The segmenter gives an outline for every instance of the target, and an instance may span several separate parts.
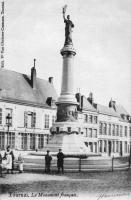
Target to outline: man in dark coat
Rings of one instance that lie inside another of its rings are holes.
[[[57,155],[57,161],[58,173],[60,173],[60,168],[62,171],[63,174],[64,172],[64,165],[63,167],[64,163],[64,154],[63,154],[61,149],[59,149],[59,153]]]
[[[47,154],[45,156],[45,172],[50,173],[50,169],[51,163],[52,158],[50,154],[49,156],[49,152],[51,151],[47,150]]]

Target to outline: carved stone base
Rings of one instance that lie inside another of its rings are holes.
[[[76,122],[78,117],[77,107],[76,105],[66,104],[59,104],[57,108],[57,120],[55,121],[60,122],[68,122],[66,121],[71,122]]]

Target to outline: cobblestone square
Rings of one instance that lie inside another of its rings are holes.
[[[58,198],[65,199],[80,199],[84,197],[84,199],[107,199],[105,200],[112,199],[131,199],[131,170],[127,171],[106,172],[92,173],[83,172],[79,173],[65,173],[64,175],[60,175],[52,173],[51,174],[37,173],[28,173],[26,172],[22,174],[17,173],[13,174],[3,175],[6,177],[0,179],[0,196],[3,199],[22,199],[24,195],[24,199],[28,198],[29,199],[60,199]]]

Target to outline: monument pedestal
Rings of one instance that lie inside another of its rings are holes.
[[[52,137],[48,145],[46,146],[45,151],[48,150],[53,153],[56,153],[60,150],[58,149],[62,149],[62,151],[65,155],[72,156],[78,156],[83,154],[84,155],[89,153],[88,149],[85,145],[84,143],[83,136],[80,134],[75,133],[71,132],[72,133],[61,132],[63,133],[60,133],[52,135]]]

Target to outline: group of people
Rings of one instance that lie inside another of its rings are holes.
[[[0,154],[0,174],[2,178],[2,173],[3,169],[6,169],[8,174],[9,173],[11,172],[13,175],[14,169],[14,160],[18,165],[19,174],[20,173],[24,172],[23,171],[23,165],[24,161],[20,153],[17,160],[15,160],[15,157],[13,152],[10,148],[10,145],[9,147],[8,145],[5,151],[3,157],[1,153]],[[64,154],[63,154],[61,149],[59,149],[59,151],[57,155],[57,163],[58,173],[60,173],[60,170],[63,174],[64,172],[64,156],[65,158]],[[47,150],[47,152],[45,156],[45,171],[46,173],[50,173],[51,169],[51,165],[52,157],[49,150]]]
[[[1,152],[0,155],[0,174],[2,178],[2,173],[3,169],[6,169],[8,174],[9,173],[11,172],[13,175],[14,167],[14,161],[15,159],[13,151],[11,150],[9,145],[8,145],[4,153],[4,156],[2,156]],[[22,154],[19,154],[17,162],[18,162],[18,168],[20,173],[24,172],[23,171],[23,163],[24,161],[21,155]]]
[[[58,173],[60,173],[60,169],[63,174],[64,172],[64,156],[65,158],[64,154],[63,154],[61,149],[59,149],[59,151],[57,155],[57,161]],[[51,157],[50,152],[51,151],[47,150],[47,154],[45,156],[45,171],[46,173],[50,173],[51,162],[52,160],[52,155]]]

